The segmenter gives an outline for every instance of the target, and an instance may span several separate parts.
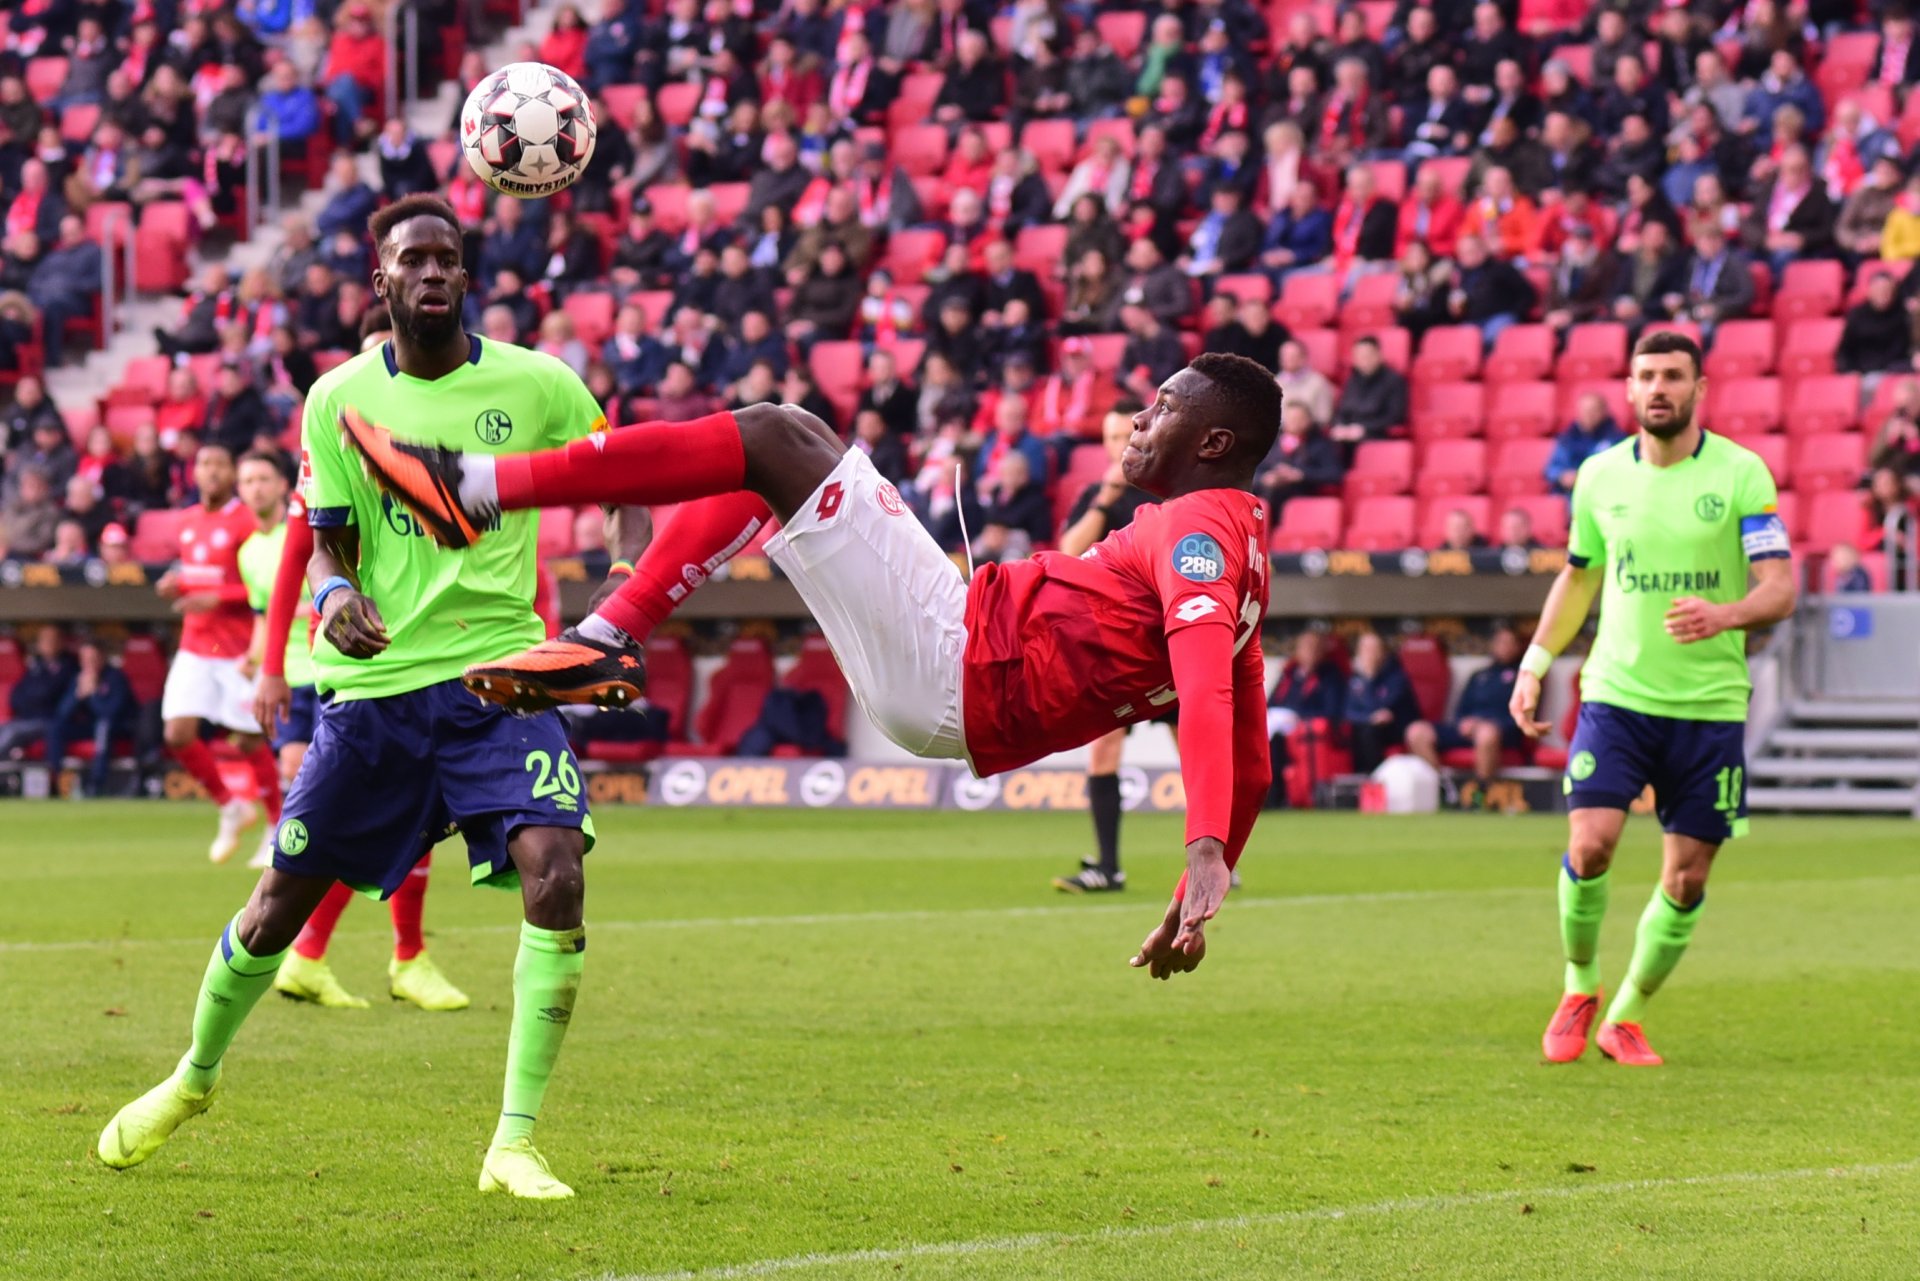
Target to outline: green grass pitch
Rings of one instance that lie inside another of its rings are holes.
[[[1129,821],[1130,892],[1100,901],[1063,900],[1045,885],[1089,844],[1081,816],[608,811],[588,867],[589,958],[579,1006],[538,1137],[578,1199],[553,1207],[478,1197],[473,1185],[499,1100],[517,902],[465,884],[456,844],[437,870],[426,913],[432,952],[476,1003],[455,1016],[394,1007],[331,1013],[267,997],[228,1059],[222,1098],[144,1168],[117,1175],[93,1162],[89,1147],[114,1109],[163,1075],[183,1048],[191,1000],[213,938],[252,883],[248,871],[204,863],[212,810],[183,804],[0,805],[0,1080],[0,1277],[187,1281],[719,1277],[1016,1279],[1271,1278],[1911,1278],[1920,1273],[1920,1057],[1913,1052],[1920,842],[1908,821],[1763,819],[1723,856],[1693,950],[1648,1015],[1665,1070],[1541,1066],[1537,1039],[1559,991],[1553,880],[1564,827],[1551,818],[1267,816],[1198,973],[1159,985],[1123,965],[1177,875],[1178,820]],[[1636,819],[1621,858],[1602,954],[1608,985],[1618,981],[1655,868],[1655,829]],[[350,989],[380,995],[388,940],[383,908],[351,907],[331,957]]]

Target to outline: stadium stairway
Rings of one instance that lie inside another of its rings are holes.
[[[130,361],[157,353],[153,330],[170,328],[181,320],[180,295],[131,295],[122,302],[119,321],[101,350],[87,352],[83,362],[46,370],[45,385],[56,406],[95,405],[106,390],[118,386]],[[304,191],[297,203],[272,213],[250,239],[234,243],[222,258],[236,279],[249,268],[266,265],[284,241],[280,223],[287,213],[299,213],[311,222],[326,203],[325,191]],[[490,66],[500,65],[524,45],[535,43],[550,27],[559,3],[527,3],[520,25],[507,30],[481,50]],[[454,81],[441,82],[434,95],[408,104],[405,109],[409,124],[420,138],[442,137],[465,90]],[[370,151],[359,158],[363,177],[378,190],[380,179],[377,158]],[[201,265],[216,260],[195,252],[188,268],[196,276]]]
[[[1749,763],[1749,808],[1755,811],[1834,811],[1920,815],[1920,701],[1803,699],[1789,703],[1779,724],[1772,729]]]

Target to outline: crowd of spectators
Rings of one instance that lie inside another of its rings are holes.
[[[1268,302],[1299,278],[1324,277],[1343,301],[1391,286],[1382,326],[1420,339],[1437,326],[1476,326],[1486,340],[1536,317],[1562,336],[1591,321],[1694,324],[1704,338],[1761,307],[1762,285],[1807,258],[1889,265],[1846,313],[1835,367],[1876,378],[1913,369],[1920,299],[1920,175],[1901,141],[1920,141],[1906,98],[1920,43],[1903,9],[1827,0],[1562,5],[1434,0],[1331,6],[1197,0],[1141,5],[959,0],[705,0],[560,6],[546,38],[514,53],[562,66],[595,93],[602,129],[592,165],[563,199],[528,203],[491,196],[451,145],[382,117],[386,48],[368,4],[189,6],[175,17],[119,0],[74,5],[30,4],[11,21],[0,66],[0,183],[9,232],[0,293],[0,371],[12,316],[84,304],[85,206],[102,198],[183,201],[207,236],[231,210],[246,135],[273,128],[287,151],[337,145],[316,219],[290,218],[273,263],[235,279],[217,261],[202,269],[157,343],[180,362],[145,432],[95,481],[95,506],[122,523],[144,503],[186,498],[178,461],[195,441],[277,442],[331,354],[352,350],[369,299],[365,217],[385,199],[441,189],[469,223],[469,326],[490,337],[540,347],[572,365],[620,422],[775,399],[806,404],[867,450],[949,548],[1007,557],[1053,541],[1073,492],[1104,467],[1094,446],[1107,409],[1144,400],[1197,349],[1234,350],[1270,366],[1288,395],[1283,434],[1258,479],[1277,516],[1296,497],[1338,494],[1364,445],[1407,436],[1415,400],[1406,355],[1356,331],[1319,357]],[[9,457],[6,523],[13,555],[81,546],[57,531],[76,498],[57,460]],[[1580,460],[1626,428],[1599,398],[1582,398],[1543,471],[1545,491],[1566,494]],[[1868,513],[1910,508],[1918,485],[1908,412],[1889,420],[1873,450],[1899,491],[1862,487]],[[1525,508],[1449,512],[1445,546],[1529,545]],[[58,51],[64,77],[37,105],[22,78],[30,61]],[[59,127],[91,108],[88,132]]]

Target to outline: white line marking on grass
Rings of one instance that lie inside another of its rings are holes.
[[[587,919],[592,932],[831,926],[1140,913],[1152,914],[1153,902],[1144,898],[1126,902],[1068,902],[1045,905],[943,909],[907,909],[841,913],[766,914],[718,917],[609,920]],[[1228,905],[1233,911],[1403,903],[1444,899],[1543,896],[1547,890],[1539,885],[1480,888],[1360,892],[1254,897],[1229,896]],[[211,927],[206,935],[170,938],[125,937],[105,940],[0,941],[0,953],[53,953],[121,947],[211,946],[221,927]],[[1785,881],[1757,881],[1726,887],[1775,889],[1842,884],[1853,886],[1906,884],[1920,879],[1920,873],[1849,879],[1815,878]],[[517,934],[521,925],[513,923],[437,927],[431,935]],[[336,938],[385,936],[385,930],[338,930]]]
[[[1388,1215],[1438,1213],[1494,1205],[1688,1187],[1715,1187],[1772,1184],[1818,1178],[1864,1178],[1920,1170],[1920,1159],[1895,1163],[1720,1174],[1559,1185],[1538,1188],[1399,1198],[1357,1205],[1182,1221],[1172,1223],[1116,1226],[1088,1232],[1036,1232],[993,1238],[791,1256],[721,1267],[648,1274],[603,1274],[599,1281],[732,1281],[850,1265],[899,1263],[921,1259],[970,1257],[1065,1245],[1090,1245],[1152,1237],[1328,1222]]]

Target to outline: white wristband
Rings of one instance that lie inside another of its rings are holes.
[[[1533,676],[1537,679],[1544,679],[1555,660],[1553,653],[1543,646],[1536,643],[1530,645],[1519,665],[1520,671]]]

